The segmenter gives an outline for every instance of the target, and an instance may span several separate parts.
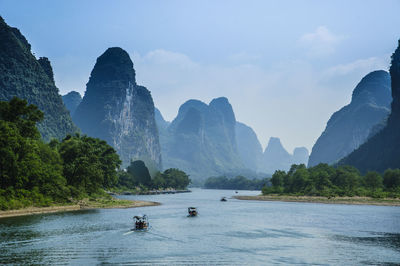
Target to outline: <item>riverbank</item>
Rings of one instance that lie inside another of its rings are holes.
[[[143,191],[135,190],[117,191],[108,191],[107,193],[111,195],[149,195],[168,194],[187,193],[191,192],[192,191],[187,189],[183,190],[180,190],[169,189],[165,190],[155,190]]]
[[[13,210],[0,211],[0,219],[3,218],[31,215],[51,213],[60,212],[65,212],[72,211],[93,209],[112,208],[132,208],[152,206],[157,206],[161,204],[157,202],[147,201],[140,201],[122,200],[113,198],[113,199],[100,198],[100,199],[93,200],[85,199],[80,201],[75,204],[65,205],[60,205],[45,207],[31,207]]]
[[[389,206],[400,206],[400,198],[387,198],[379,199],[367,197],[331,197],[331,198],[315,196],[301,196],[279,195],[260,195],[258,196],[234,196],[233,198],[241,200],[271,201],[294,202],[316,203],[333,204],[366,205]]]

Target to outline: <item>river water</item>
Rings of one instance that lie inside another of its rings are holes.
[[[85,265],[91,264],[184,265],[192,264],[201,265],[223,265],[318,264],[323,265],[400,264],[400,207],[369,206],[247,201],[231,199],[235,192],[228,190],[215,190],[193,189],[193,193],[145,196],[125,196],[123,198],[156,201],[161,202],[162,206],[128,209],[108,209],[71,212],[0,219],[0,264],[62,264]],[[132,215],[147,214],[152,228],[147,232],[131,232],[132,224]],[[187,208],[191,206],[198,207],[199,217],[187,218]],[[255,191],[239,191],[238,195],[255,195],[260,193]],[[222,196],[227,196],[228,202],[220,202]]]

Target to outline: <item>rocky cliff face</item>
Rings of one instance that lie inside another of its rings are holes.
[[[226,98],[221,97],[211,101],[209,105],[197,100],[190,100],[184,103],[179,109],[178,115],[168,127],[167,134],[161,139],[164,164],[165,168],[175,167],[183,170],[190,174],[193,180],[203,180],[207,177],[233,171],[244,168],[237,150],[235,125],[236,127],[236,120],[232,107]]]
[[[67,94],[62,96],[62,99],[64,104],[69,111],[72,117],[75,112],[76,109],[79,105],[82,100],[82,96],[78,93],[80,92],[72,91]]]
[[[386,124],[381,125],[376,131],[380,130],[377,134],[373,136],[365,143],[338,163],[341,165],[351,165],[356,167],[363,173],[370,171],[375,171],[382,172],[389,168],[400,168],[400,39],[399,41],[399,45],[393,55],[390,70],[392,96],[393,100],[391,106],[391,111]]]
[[[273,174],[277,170],[285,170],[285,171],[289,170],[292,164],[306,164],[308,160],[308,151],[305,147],[301,147],[295,148],[293,154],[289,154],[283,146],[279,138],[271,137],[265,150],[262,156],[261,161],[259,168],[260,171],[270,174]]]
[[[236,134],[236,141],[239,155],[245,167],[254,171],[258,171],[258,168],[261,162],[262,154],[263,154],[262,147],[258,139],[256,134],[251,127],[239,122],[236,122],[236,128],[235,126]]]
[[[353,92],[351,103],[333,114],[329,120],[325,129],[314,145],[310,157],[308,166],[314,166],[320,163],[326,163],[331,164],[337,162],[344,157],[356,149],[368,139],[372,131],[380,130],[378,124],[383,122],[390,112],[390,104],[392,100],[390,86],[390,75],[385,71],[374,71],[365,76],[356,87]]]
[[[64,105],[56,87],[54,81],[52,68],[50,62],[47,58],[42,57],[37,60],[31,51],[31,46],[18,29],[9,27],[0,16],[0,101],[7,101],[15,96],[27,100],[29,104],[35,104],[44,114],[44,120],[38,124],[38,127],[43,139],[47,141],[53,138],[62,139],[66,134],[78,131],[78,128],[74,125],[68,112]]]
[[[82,101],[76,110],[73,119],[85,134],[105,140],[116,149],[123,162],[123,166],[127,166],[131,160],[142,159],[149,168],[161,168],[161,157],[159,139],[154,113],[154,104],[150,92],[144,87],[136,84],[135,73],[132,62],[127,52],[120,48],[114,47],[106,50],[97,60],[92,72]]]

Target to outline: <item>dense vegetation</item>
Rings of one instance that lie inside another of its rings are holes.
[[[189,185],[190,181],[189,176],[184,172],[178,169],[172,168],[168,169],[163,172],[157,172],[152,180],[149,170],[143,161],[137,160],[138,161],[133,161],[127,169],[127,171],[119,171],[119,177],[118,186],[120,190],[128,189],[129,190],[140,188],[143,191],[150,189],[166,189],[170,188],[179,189],[185,189]]]
[[[261,179],[249,179],[245,177],[241,176],[237,176],[233,178],[228,178],[225,176],[222,176],[218,177],[211,177],[206,180],[204,186],[205,188],[214,189],[223,189],[246,190],[261,190],[265,185],[269,183],[269,178]]]
[[[102,188],[111,187],[117,183],[116,169],[120,164],[120,160],[114,149],[101,140],[79,135],[73,136],[69,135],[61,141],[54,140],[47,144],[41,140],[36,124],[43,119],[43,114],[35,105],[28,105],[26,100],[14,98],[9,102],[0,102],[0,210],[11,209],[34,205],[35,206],[47,206],[53,203],[65,203],[85,197],[103,193]]]
[[[383,176],[377,172],[369,172],[363,177],[356,168],[349,166],[342,166],[335,168],[326,164],[322,164],[309,168],[302,164],[300,165],[292,165],[291,169],[287,172],[278,170],[273,175],[271,179],[272,187],[263,187],[262,194],[272,194],[270,193],[301,195],[334,197],[335,196],[367,196],[379,198],[384,197],[400,197],[400,169],[389,169],[384,172]]]
[[[74,202],[87,197],[94,198],[106,195],[103,189],[110,189],[120,185],[130,188],[141,186],[145,188],[173,188],[182,189],[187,187],[190,181],[185,173],[177,169],[170,169],[158,174],[152,179],[146,166],[142,161],[133,161],[126,171],[118,171],[121,161],[115,150],[104,141],[99,139],[77,134],[73,135],[67,135],[61,142],[55,139],[48,143],[44,143],[36,126],[43,118],[43,114],[35,105],[28,105],[26,100],[14,98],[9,102],[0,102],[0,210],[15,209],[30,206],[47,206],[57,203],[63,204]]]

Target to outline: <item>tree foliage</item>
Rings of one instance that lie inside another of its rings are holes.
[[[151,177],[149,171],[144,162],[140,160],[136,160],[136,161],[131,162],[127,169],[127,172],[132,176],[133,184],[137,185],[141,184],[147,187],[151,185]]]
[[[43,114],[35,105],[28,105],[26,101],[14,98],[9,102],[0,102],[0,209],[7,209],[18,208],[31,205],[40,206],[46,206],[55,202],[67,202],[73,197],[79,197],[96,193],[99,189],[114,186],[117,182],[116,170],[121,163],[114,149],[105,142],[101,140],[79,135],[67,136],[61,143],[53,139],[48,145],[41,140],[36,124],[43,118]]]
[[[121,163],[115,150],[104,141],[97,139],[77,134],[74,136],[69,135],[61,142],[59,150],[63,162],[64,168],[63,172],[68,185],[78,188],[83,191],[91,193],[98,191],[101,188],[108,188],[114,186],[117,182],[117,178],[116,169],[118,169]]]
[[[211,177],[206,180],[204,186],[205,188],[214,189],[223,189],[246,190],[261,190],[265,185],[269,183],[269,179],[249,179],[243,176],[237,176],[233,178],[228,178],[225,176],[222,176],[218,177]]]
[[[125,187],[123,188],[133,189],[139,186],[145,189],[153,188],[154,189],[164,189],[168,188],[181,189],[185,189],[190,183],[189,176],[185,172],[175,168],[168,169],[163,172],[157,172],[152,180],[148,169],[144,162],[140,160],[136,160],[138,161],[133,161],[127,169],[127,171],[119,171],[119,179],[118,183],[119,187]]]
[[[284,171],[276,171],[271,178],[271,187],[264,186],[263,190],[263,194],[277,193],[316,196],[355,196],[353,195],[363,196],[384,197],[391,196],[395,197],[400,195],[400,169],[393,170],[389,169],[385,171],[383,177],[377,172],[369,172],[363,177],[356,168],[349,166],[342,166],[335,168],[326,164],[320,164],[310,168],[306,168],[305,165],[293,165],[287,173]]]

